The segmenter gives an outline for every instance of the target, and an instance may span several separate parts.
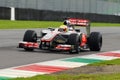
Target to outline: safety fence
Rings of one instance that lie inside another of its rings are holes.
[[[61,21],[65,19],[63,18],[69,17],[82,18],[91,20],[93,22],[111,22],[120,23],[120,16],[112,15],[99,14],[93,13],[89,13],[73,12],[68,12],[58,11],[44,10],[28,9],[19,8],[15,8],[15,20],[46,20],[57,21]],[[0,19],[10,19],[11,15],[10,16],[11,12],[11,9],[9,8],[4,7],[0,7]]]

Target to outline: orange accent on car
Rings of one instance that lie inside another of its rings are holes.
[[[85,34],[82,34],[81,45],[79,46],[84,46],[87,42],[87,38]]]

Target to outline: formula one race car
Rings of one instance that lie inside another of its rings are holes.
[[[78,53],[81,51],[79,50],[90,49],[90,51],[100,51],[102,46],[102,36],[100,32],[91,32],[90,34],[90,24],[89,20],[81,19],[72,18],[68,18],[64,23],[66,25],[62,25],[60,28],[50,28],[42,30],[41,31],[41,36],[37,36],[37,33],[33,30],[27,30],[24,35],[23,40],[24,41],[19,42],[19,46],[17,47],[22,48],[23,48],[27,51],[33,51],[34,49],[49,50],[57,50],[68,51],[70,53]],[[86,32],[87,32],[86,34],[80,31],[80,29],[75,29],[76,26],[82,27],[86,27]],[[70,28],[69,28],[67,24],[69,24],[66,22],[70,22],[69,23]],[[70,29],[71,27],[73,29]]]

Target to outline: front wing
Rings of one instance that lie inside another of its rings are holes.
[[[39,44],[37,43],[29,42],[25,42],[21,41],[20,43],[19,41],[19,45],[18,48],[30,48],[35,49],[39,48]]]
[[[25,42],[21,41],[20,43],[19,41],[19,44],[18,48],[25,48],[36,49],[40,49],[39,46],[41,44],[37,43],[29,42]],[[63,44],[59,44],[52,49],[57,50],[62,50],[67,51],[71,50],[72,46],[72,45]],[[45,48],[47,47],[43,48],[44,49],[49,49],[49,47]]]

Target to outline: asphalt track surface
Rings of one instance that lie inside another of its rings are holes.
[[[89,50],[83,51],[78,54],[70,54],[66,52],[57,52],[55,51],[53,52],[41,50],[36,50],[32,52],[27,52],[22,49],[19,49],[17,48],[19,40],[20,41],[22,41],[23,36],[25,31],[27,30],[25,29],[21,29],[19,30],[0,30],[0,69],[2,69],[11,67],[24,65],[34,63],[45,61],[53,60],[58,59],[72,57],[84,55],[90,54],[94,54],[99,53],[99,52],[90,52]],[[97,31],[102,33],[103,37],[103,44],[102,48],[100,52],[105,52],[108,51],[120,50],[120,28],[118,27],[93,27],[92,29],[91,27],[91,32],[93,31]],[[34,29],[39,35],[40,30],[41,29]]]

